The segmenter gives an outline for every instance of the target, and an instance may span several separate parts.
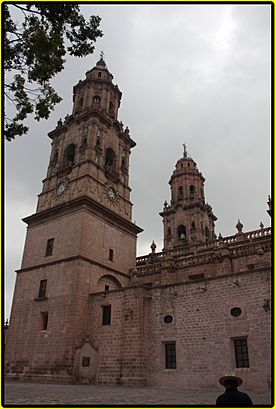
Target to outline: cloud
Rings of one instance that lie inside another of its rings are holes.
[[[158,244],[157,251],[161,251],[163,244],[162,219],[159,215],[165,200],[170,201],[170,189],[168,183],[176,162],[182,156],[182,144],[187,141],[188,150],[206,179],[205,186],[206,199],[212,206],[217,217],[216,232],[225,236],[234,234],[236,222],[239,217],[247,230],[258,229],[260,220],[267,226],[270,222],[266,209],[267,196],[270,192],[270,145],[271,141],[270,110],[271,75],[270,70],[270,5],[225,5],[220,4],[142,5],[96,5],[84,4],[80,6],[86,15],[99,14],[102,18],[103,37],[97,42],[95,55],[80,59],[68,58],[64,71],[55,77],[53,84],[63,97],[63,101],[55,110],[50,120],[38,123],[30,122],[30,133],[6,146],[7,238],[9,246],[7,250],[7,284],[11,290],[15,276],[13,270],[19,266],[25,233],[21,218],[35,211],[36,196],[41,190],[41,180],[45,177],[51,146],[46,134],[55,127],[57,120],[72,112],[72,88],[98,60],[100,50],[104,51],[107,65],[123,94],[119,117],[129,127],[132,137],[137,143],[131,154],[130,173],[131,199],[134,203],[133,220],[144,229],[138,240],[138,254],[149,253],[152,239]],[[12,296],[10,289],[6,299]]]

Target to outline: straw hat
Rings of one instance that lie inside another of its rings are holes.
[[[233,380],[237,382],[237,386],[239,386],[243,383],[242,379],[236,376],[235,375],[233,372],[229,372],[219,379],[219,383],[224,386],[225,382],[228,380]]]

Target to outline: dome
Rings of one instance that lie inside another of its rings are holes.
[[[99,61],[96,63],[96,67],[101,67],[106,68],[106,64],[102,57],[101,57]]]

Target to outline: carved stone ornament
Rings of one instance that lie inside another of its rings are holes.
[[[67,177],[65,177],[60,179],[55,190],[54,197],[55,200],[57,200],[64,196],[65,192],[68,190],[69,186],[70,179]]]

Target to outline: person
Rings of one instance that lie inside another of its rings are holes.
[[[252,407],[253,403],[249,395],[245,393],[238,390],[238,387],[243,383],[242,379],[232,374],[224,376],[219,379],[219,383],[225,387],[225,392],[216,398],[216,406],[221,407]]]

